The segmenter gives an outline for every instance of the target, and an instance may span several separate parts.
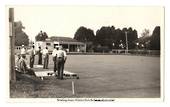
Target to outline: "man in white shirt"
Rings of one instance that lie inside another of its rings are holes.
[[[17,73],[22,74],[26,74],[35,76],[35,74],[33,70],[31,69],[30,68],[27,64],[26,60],[25,62],[25,57],[22,56],[21,59],[20,57],[17,63],[17,67],[16,71],[18,71],[15,73],[19,74]],[[17,75],[16,74],[16,76],[17,76]]]
[[[58,46],[55,46],[53,52],[52,53],[54,65],[54,73],[56,73],[57,67],[57,53],[58,49],[57,51]]]
[[[63,50],[62,51],[62,46],[60,46],[58,51],[57,52],[57,59],[58,73],[58,79],[63,79],[64,65],[67,58],[66,52]]]
[[[30,68],[33,68],[34,62],[34,58],[35,60],[34,56],[35,58],[35,50],[33,45],[32,48],[30,52]]]
[[[44,48],[46,49],[43,49],[42,55],[43,54],[44,63],[43,67],[44,69],[48,69],[49,56],[48,51],[48,47]]]
[[[25,56],[24,57],[26,56],[26,51],[24,47],[24,45],[22,45],[21,52],[21,56]]]
[[[42,65],[42,51],[41,46],[39,46],[38,55],[38,64],[41,65]]]

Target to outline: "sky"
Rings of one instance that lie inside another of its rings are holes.
[[[31,40],[34,40],[36,35],[40,32],[40,30],[47,32],[48,36],[60,36],[69,37],[73,38],[76,31],[80,26],[83,26],[91,29],[95,32],[94,33],[103,26],[115,26],[115,28],[119,28],[121,29],[125,27],[132,27],[132,28],[137,30],[138,31],[138,35],[139,37],[144,29],[149,29],[151,34],[156,25],[157,26],[162,26],[164,22],[163,23],[164,17],[164,8],[162,7],[146,7],[148,6],[143,7],[139,7],[135,6],[131,7],[129,6],[125,7],[115,6],[63,6],[57,5],[59,6],[15,6],[14,9],[14,13],[15,21],[21,21],[23,25],[25,28],[24,30]]]

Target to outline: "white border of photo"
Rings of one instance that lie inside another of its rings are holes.
[[[4,0],[6,1],[1,1],[0,5],[0,9],[1,13],[0,20],[1,27],[0,31],[2,39],[1,38],[0,44],[2,51],[0,54],[1,58],[1,64],[0,64],[2,69],[1,72],[1,78],[0,76],[1,86],[0,91],[2,96],[0,98],[1,104],[3,104],[3,106],[14,106],[12,107],[19,106],[32,106],[32,105],[34,101],[34,106],[52,106],[56,106],[56,102],[58,107],[59,106],[80,106],[78,105],[89,106],[99,106],[103,106],[105,105],[100,104],[105,102],[99,102],[99,103],[93,102],[88,102],[88,103],[76,101],[65,103],[66,101],[62,102],[58,101],[56,101],[56,99],[26,99],[9,99],[8,92],[9,84],[8,86],[9,80],[9,76],[6,71],[9,71],[8,65],[9,67],[9,53],[9,45],[7,36],[6,31],[6,23],[3,21],[6,21],[5,16],[6,16],[5,7],[7,5],[95,5],[114,6],[120,6],[118,5],[125,6],[160,6],[165,7],[165,25],[165,29],[161,29],[161,35],[165,34],[165,38],[161,38],[162,45],[161,56],[161,78],[163,78],[161,84],[166,89],[162,88],[161,92],[163,96],[161,96],[161,100],[159,99],[146,99],[142,100],[140,99],[136,99],[136,98],[132,100],[130,99],[115,99],[115,101],[111,102],[107,102],[107,105],[112,106],[138,106],[142,107],[147,105],[148,106],[152,106],[156,107],[161,106],[168,106],[168,102],[170,97],[169,88],[169,78],[167,77],[169,68],[169,64],[170,62],[168,61],[170,53],[169,54],[168,44],[169,36],[167,35],[170,35],[169,30],[170,29],[169,24],[169,18],[170,20],[169,12],[170,14],[169,9],[170,7],[168,3],[168,0],[120,0],[83,0],[85,1],[79,0],[43,0],[39,1],[31,0],[27,1],[23,0],[14,0],[16,1],[10,0]],[[165,68],[165,73],[164,70],[164,66]],[[39,103],[36,102],[40,102],[40,105],[39,104]],[[113,102],[117,102],[113,104]],[[124,103],[121,102],[123,101]],[[46,105],[49,104],[51,105]]]

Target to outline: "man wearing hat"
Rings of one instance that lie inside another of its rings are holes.
[[[57,56],[58,46],[55,46],[53,52],[52,53],[54,65],[54,72],[56,75],[57,65]]]
[[[60,46],[58,51],[57,52],[57,60],[58,74],[58,79],[63,79],[64,66],[67,56],[65,51],[63,49],[62,51],[62,46]]]

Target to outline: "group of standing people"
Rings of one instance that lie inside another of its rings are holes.
[[[42,65],[42,56],[44,60],[43,68],[45,69],[48,69],[49,57],[48,47],[44,47],[46,48],[44,49],[42,51],[40,46],[39,49],[37,53],[38,55],[38,65]],[[35,48],[33,45],[32,48],[30,52],[30,68],[33,68],[35,57],[36,53]]]
[[[44,60],[43,63],[43,69],[48,69],[49,59],[49,54],[48,47],[44,47],[46,48],[42,50],[40,46],[39,49],[36,53],[35,48],[33,45],[32,47],[30,51],[29,50],[30,56],[30,60],[29,67],[27,66],[26,61],[26,51],[23,45],[22,44],[21,52],[18,56],[17,63],[18,68],[19,66],[19,71],[24,72],[22,73],[26,73],[28,69],[29,68],[33,68],[35,60],[35,56],[37,53],[38,57],[38,64],[41,65],[42,65],[42,59]],[[64,65],[66,61],[67,57],[66,53],[62,48],[62,46],[55,46],[55,47],[52,53],[54,65],[54,72],[58,79],[63,79]],[[58,71],[57,73],[55,72]]]

